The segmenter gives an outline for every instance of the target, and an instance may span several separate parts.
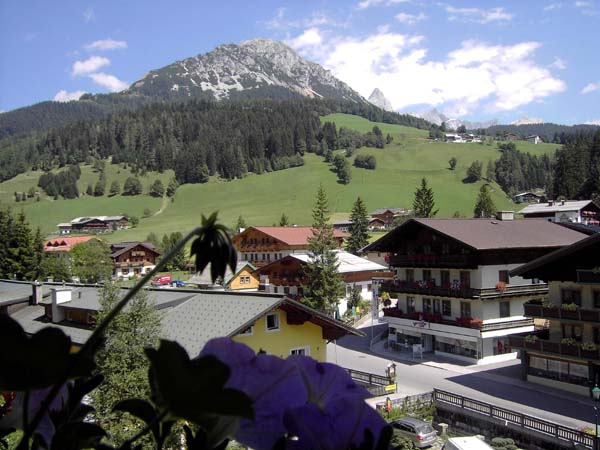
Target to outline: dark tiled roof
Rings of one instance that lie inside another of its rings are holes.
[[[111,244],[111,249],[114,250],[111,254],[111,258],[115,258],[126,252],[131,249],[138,245],[140,245],[157,254],[160,255],[160,252],[157,251],[153,244],[146,242],[125,242],[121,243]]]
[[[391,244],[400,239],[406,231],[416,226],[424,226],[463,243],[477,250],[558,247],[572,244],[584,238],[584,234],[561,226],[543,219],[498,220],[494,219],[411,219],[368,246],[363,250],[370,251],[392,251]]]

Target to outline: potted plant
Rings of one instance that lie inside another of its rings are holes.
[[[554,318],[558,318],[560,315],[560,311],[557,307],[557,305],[552,302],[548,300],[544,300],[542,303],[543,311],[543,316],[545,317]]]
[[[574,303],[563,303],[561,306],[561,318],[572,319],[578,319],[579,317],[578,309],[578,305]]]
[[[562,354],[570,355],[574,356],[578,356],[579,352],[579,347],[576,340],[573,338],[563,338],[561,341],[560,349]]]
[[[525,347],[527,348],[540,350],[541,348],[541,343],[536,335],[528,335],[524,337]]]
[[[587,342],[582,344],[581,345],[581,352],[583,357],[593,359],[597,359],[598,357],[597,345],[591,342]]]
[[[477,329],[481,329],[483,322],[481,319],[475,318],[470,320],[470,327],[473,328]]]

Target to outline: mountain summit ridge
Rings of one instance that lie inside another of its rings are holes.
[[[214,50],[178,61],[164,67],[151,71],[130,86],[126,93],[166,98],[196,97],[216,100],[266,98],[288,98],[298,96],[318,98],[331,98],[361,102],[367,102],[362,96],[319,65],[303,58],[290,47],[281,42],[263,38],[256,38],[237,44],[225,44],[217,46]]]

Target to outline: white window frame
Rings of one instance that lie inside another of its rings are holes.
[[[279,312],[273,312],[275,313],[270,313],[266,315],[265,320],[265,328],[266,332],[276,332],[280,331],[281,327],[280,315]],[[268,325],[268,317],[271,316],[276,316],[277,326],[276,328],[269,328]]]
[[[301,356],[310,356],[310,346],[303,346],[301,347],[297,347],[290,349],[289,354],[290,355],[292,356],[294,351],[300,351],[300,350],[304,351],[304,355]]]
[[[254,325],[251,325],[251,326],[242,331],[243,332],[238,333],[238,336],[252,336],[254,331]]]

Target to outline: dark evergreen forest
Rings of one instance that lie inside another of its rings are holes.
[[[139,171],[150,170],[161,171],[174,168],[179,183],[192,183],[206,181],[206,173],[228,179],[241,177],[248,172],[261,173],[301,165],[304,152],[317,152],[322,138],[320,116],[337,112],[359,115],[370,120],[429,129],[430,123],[412,116],[386,112],[370,104],[329,100],[304,99],[289,101],[214,102],[199,100],[182,103],[157,103],[110,114],[102,118],[84,120],[47,131],[6,139],[0,145],[0,182],[30,169],[48,170],[58,167],[112,157],[113,163],[127,163]]]

